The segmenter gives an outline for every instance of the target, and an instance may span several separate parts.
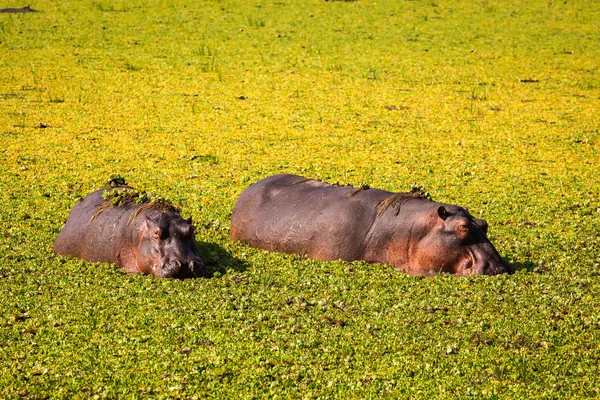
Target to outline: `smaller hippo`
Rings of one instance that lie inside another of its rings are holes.
[[[327,260],[363,260],[391,265],[412,275],[433,275],[439,273],[463,275],[492,275],[514,271],[511,265],[503,260],[487,237],[487,221],[470,216],[466,209],[454,205],[437,203],[414,193],[393,193],[377,189],[344,187],[293,175],[276,175],[264,179],[252,185],[241,194],[234,207],[231,220],[231,237],[266,250],[302,254],[312,258]]]
[[[163,201],[150,201],[143,192],[141,197],[133,188],[126,186],[101,189],[90,194],[73,206],[66,223],[55,241],[54,253],[74,256],[90,262],[105,262],[118,264],[125,270],[132,273],[152,274],[161,277],[180,279],[204,275],[204,265],[199,257],[191,218],[184,220],[175,207]]]

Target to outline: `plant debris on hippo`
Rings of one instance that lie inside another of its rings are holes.
[[[57,254],[74,256],[92,262],[105,262],[118,264],[125,270],[132,273],[152,274],[159,277],[180,278],[180,279],[204,275],[204,265],[199,256],[191,217],[187,221],[181,217],[178,209],[162,199],[152,199],[144,192],[139,192],[126,185],[122,177],[109,181],[110,186],[91,193],[75,205],[70,212],[67,222],[60,232],[54,244],[54,250]]]
[[[293,175],[282,174],[268,177],[248,187],[237,200],[231,217],[231,238],[266,250],[300,254],[323,260],[364,260],[371,263],[389,264],[412,275],[430,275],[445,273],[461,275],[491,275],[514,272],[514,268],[502,258],[487,237],[487,221],[472,216],[462,207],[434,202],[417,193],[393,193],[377,189],[344,187]]]

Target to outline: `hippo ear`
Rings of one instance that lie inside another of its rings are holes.
[[[446,220],[448,218],[449,214],[447,210],[446,210],[444,206],[441,206],[437,208],[438,215],[442,220]]]
[[[151,226],[148,219],[146,218],[141,226],[138,234],[139,234],[140,238],[146,235],[147,232],[149,232],[150,239],[154,241],[157,241],[161,239],[162,235],[162,230],[157,226]]]
[[[464,239],[465,238],[469,235],[470,231],[468,222],[465,220],[459,222],[456,226],[456,232],[459,237]]]
[[[145,219],[139,229],[138,234],[139,239],[141,240],[149,234],[150,238],[155,241],[159,239],[160,239],[162,233],[160,229],[156,226],[155,226],[151,228],[148,219]]]
[[[189,224],[191,225],[184,226],[182,231],[186,237],[194,237],[194,229],[193,225]]]
[[[474,221],[477,226],[482,230],[485,235],[487,235],[488,229],[488,224],[486,220],[482,219],[474,218]]]
[[[140,238],[143,237],[150,228],[149,227],[148,221],[146,218],[139,229],[138,234]]]
[[[191,225],[193,224],[191,215],[186,221]]]

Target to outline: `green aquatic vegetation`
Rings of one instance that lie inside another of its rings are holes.
[[[467,398],[597,398],[600,394],[600,270],[599,43],[600,2],[587,0],[562,2],[350,1],[223,0],[219,1],[39,1],[30,6],[40,12],[0,15],[0,398]],[[238,195],[253,182],[277,173],[293,173],[310,179],[405,192],[467,207],[472,215],[489,221],[489,237],[502,256],[517,267],[514,276],[411,278],[385,265],[314,261],[302,256],[266,252],[229,240],[229,218]],[[157,195],[130,190],[112,173],[175,203],[195,223],[200,254],[213,278],[176,281],[123,273],[118,267],[54,255],[51,248],[74,203],[103,186],[116,193],[111,201],[149,204]]]
[[[109,180],[105,183],[105,186],[112,188],[128,186],[125,180],[125,178],[118,174],[115,174],[110,176]]]
[[[425,198],[431,200],[433,200],[429,192],[422,186],[418,185],[416,183],[412,184],[410,189],[410,193],[419,196],[417,197]]]
[[[104,202],[100,204],[92,216],[90,222],[94,220],[101,214],[108,209],[114,207],[138,206],[131,215],[129,221],[133,221],[141,212],[151,209],[163,211],[170,211],[178,214],[182,211],[167,200],[163,198],[149,194],[145,191],[140,191],[130,187],[120,187],[126,184],[124,178],[119,176],[115,178],[112,177],[108,182],[109,186],[116,185],[113,189],[104,191],[102,195]]]

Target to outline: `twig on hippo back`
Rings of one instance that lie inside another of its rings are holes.
[[[144,191],[139,191],[130,187],[116,187],[116,189],[104,191],[103,196],[104,201],[96,210],[89,221],[91,222],[107,209],[115,207],[123,207],[141,205],[129,217],[128,223],[130,223],[142,212],[148,210],[170,211],[179,214],[180,210],[168,201],[160,197],[150,196]]]
[[[323,181],[318,181],[326,185],[329,185],[338,188],[354,188],[354,186],[348,183],[343,184],[345,183],[336,182],[329,184],[328,183]]]
[[[295,185],[296,184],[302,183],[310,181],[314,180],[313,179],[307,178],[303,178],[301,179],[300,179],[292,183],[293,184]]]
[[[342,188],[349,188],[353,189],[355,187],[349,183],[343,183],[337,182],[329,183],[319,179],[303,178],[299,179],[299,180],[292,182],[292,185],[303,183],[307,183],[311,184],[315,186],[329,187]],[[370,188],[370,186],[366,184],[360,184],[360,188],[356,189],[356,192],[353,192],[346,197],[350,197],[360,191],[366,190]]]
[[[381,216],[390,206],[396,209],[395,214],[396,217],[399,213],[403,204],[407,201],[413,199],[422,199],[431,201],[431,198],[425,197],[422,193],[417,191],[418,192],[411,192],[407,193],[403,192],[393,194],[390,196],[380,201],[377,205],[378,210],[377,212],[377,216]]]
[[[365,191],[370,189],[370,186],[367,184],[362,183],[359,188],[358,188],[352,192],[346,195],[345,197],[350,197],[355,195],[360,192]]]

